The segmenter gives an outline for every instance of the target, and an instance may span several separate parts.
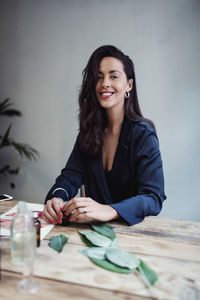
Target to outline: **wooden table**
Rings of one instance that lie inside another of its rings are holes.
[[[73,224],[66,227],[60,226],[56,226],[41,243],[41,247],[38,250],[38,256],[35,268],[35,275],[40,284],[40,291],[35,295],[22,295],[17,292],[16,285],[22,276],[17,266],[12,265],[10,255],[10,241],[6,238],[1,239],[1,268],[0,299],[4,300],[11,299],[45,299],[49,300],[76,299],[102,299],[106,300],[131,299],[200,299],[200,223],[195,222],[183,221],[161,217],[148,217],[140,224],[130,227],[122,223],[110,222],[117,234],[117,238],[120,248],[135,254],[139,258],[143,259],[146,263],[156,271],[159,277],[158,282],[151,288],[147,288],[139,276],[132,274],[121,274],[108,271],[101,268],[92,263],[87,257],[80,253],[80,250],[87,248],[81,241],[79,236],[77,230],[81,228],[89,228],[89,225],[81,225]],[[62,253],[58,254],[48,246],[49,237],[61,233],[67,235],[69,240]],[[16,201],[0,202],[0,215],[16,204]],[[194,298],[186,298],[189,289]]]

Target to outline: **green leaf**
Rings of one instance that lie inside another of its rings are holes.
[[[10,146],[11,144],[11,139],[10,141],[9,136],[12,124],[10,124],[4,135],[2,139],[0,147],[1,145],[1,147]]]
[[[5,177],[7,173],[13,175],[17,175],[19,172],[19,168],[13,169],[11,169],[10,165],[6,165],[0,169],[0,174],[3,174]]]
[[[147,284],[150,285],[154,285],[157,280],[158,280],[158,276],[157,275],[145,262],[140,259],[140,263],[137,269],[138,271],[144,279]]]
[[[1,102],[0,103],[0,115],[11,116],[20,116],[23,114],[18,110],[14,109],[10,108],[12,109],[8,108],[13,104],[8,102],[11,100],[8,98],[6,99]]]
[[[17,143],[13,141],[12,144],[14,147],[18,152],[22,158],[24,157],[29,160],[36,160],[39,155],[38,151],[32,148],[30,145],[21,143]]]
[[[110,246],[110,247],[114,248],[118,248],[118,243],[116,237],[112,242]]]
[[[110,271],[116,272],[119,273],[128,273],[126,274],[132,273],[135,271],[127,268],[123,268],[116,265],[106,260],[102,260],[93,258],[90,258],[91,261],[101,267]]]
[[[65,237],[67,236],[60,234],[62,235],[56,236],[54,236],[50,237],[50,241],[48,245],[53,249],[58,252],[61,252],[64,246],[67,242],[68,241],[68,237]]]
[[[111,245],[111,240],[108,238],[96,232],[92,232],[79,230],[79,233],[83,234],[93,245],[107,248],[108,247]]]
[[[2,113],[12,104],[7,103],[11,100],[8,98],[0,102],[0,114],[4,114]]]
[[[89,247],[93,247],[94,245],[87,239],[85,235],[81,234],[80,233],[80,237],[81,241]]]
[[[111,239],[112,240],[114,240],[116,237],[116,235],[112,227],[109,223],[102,223],[104,224],[96,225],[91,225],[92,229],[100,234],[105,236]]]
[[[105,258],[105,254],[106,248],[100,247],[91,247],[91,248],[83,250],[81,250],[81,253],[88,257],[97,259],[102,260],[106,259]]]
[[[92,231],[84,230],[78,230],[79,233],[84,236],[88,233]]]
[[[107,248],[106,251],[106,258],[111,262],[121,267],[125,267],[130,269],[134,269],[138,267],[140,263],[139,259],[135,256],[134,255],[122,250],[118,248]]]

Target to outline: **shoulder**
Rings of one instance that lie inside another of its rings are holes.
[[[159,149],[159,143],[156,131],[148,122],[144,121],[138,121],[128,120],[129,134],[129,141],[133,147],[139,149],[143,149],[143,151],[147,150],[149,148]]]
[[[146,135],[156,135],[156,131],[155,130],[151,125],[151,124],[145,121],[138,121],[130,120],[126,120],[128,128],[129,128],[129,132],[131,137],[135,136],[135,138],[138,137]]]

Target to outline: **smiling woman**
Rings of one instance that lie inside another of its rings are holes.
[[[147,215],[157,215],[162,207],[162,203],[165,199],[162,163],[158,140],[153,123],[143,117],[138,103],[134,67],[132,60],[116,47],[108,45],[98,48],[91,56],[83,73],[82,88],[79,97],[79,134],[68,162],[46,197],[43,218],[52,223],[61,223],[64,216],[68,217],[69,221],[89,223],[98,221],[103,222],[122,218],[130,225],[141,222]],[[81,185],[85,186],[86,197],[75,197]]]
[[[113,57],[106,57],[101,60],[99,68],[97,85],[96,86],[97,97],[101,106],[106,109],[112,110],[117,108],[120,112],[124,110],[124,106],[125,96],[126,92],[131,92],[133,79],[127,79],[122,62],[117,59]]]

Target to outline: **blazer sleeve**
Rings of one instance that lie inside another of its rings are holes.
[[[49,199],[51,199],[54,197],[61,198],[65,201],[67,201],[74,197],[78,192],[78,190],[81,186],[83,183],[83,161],[84,163],[83,155],[80,149],[78,141],[78,137],[76,141],[76,142],[69,158],[65,167],[61,172],[61,173],[57,178],[54,185],[52,187],[48,193],[45,200],[45,204]]]
[[[161,155],[160,152],[158,139],[155,131],[151,128],[147,127],[148,128],[143,127],[139,132],[135,139],[132,139],[131,144],[131,156],[130,162],[135,174],[136,178],[137,193],[131,197],[116,203],[110,204],[122,217],[124,219],[131,225],[137,224],[142,221],[145,217],[151,215],[157,215],[161,211],[163,202],[166,198],[164,191],[164,179]]]

